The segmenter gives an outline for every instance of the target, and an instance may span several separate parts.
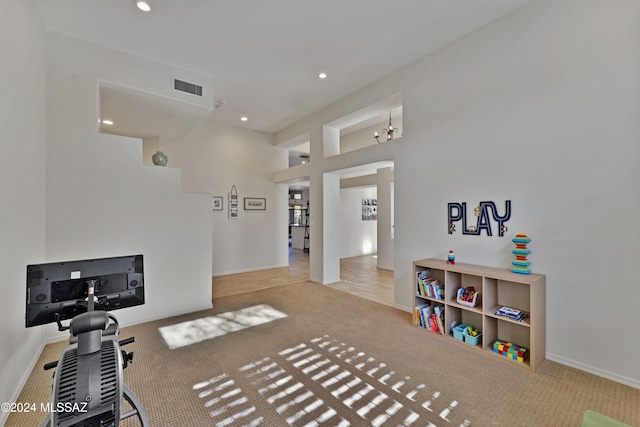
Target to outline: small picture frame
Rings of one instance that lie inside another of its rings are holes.
[[[377,199],[367,198],[362,198],[362,221],[377,221]]]
[[[213,196],[213,206],[212,210],[215,211],[222,211],[223,209],[223,197],[221,196]]]
[[[239,206],[238,208],[239,198],[235,185],[233,185],[231,190],[229,194],[228,205],[228,217],[231,219],[238,219],[238,214]]]
[[[266,210],[266,199],[264,198],[244,198],[244,209],[247,210]]]

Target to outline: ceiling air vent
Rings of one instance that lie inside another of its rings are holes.
[[[202,96],[202,90],[203,90],[202,86],[187,82],[176,79],[174,79],[174,89],[180,91],[192,94],[198,96]]]

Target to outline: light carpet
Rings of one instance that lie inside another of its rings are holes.
[[[134,361],[124,372],[125,383],[138,396],[149,416],[151,426],[348,426],[434,426],[441,427],[494,426],[579,427],[586,410],[593,410],[632,426],[640,426],[640,390],[636,389],[549,361],[544,362],[537,373],[532,373],[511,362],[467,348],[467,344],[447,340],[411,325],[411,314],[309,282],[304,282],[216,299],[213,309],[122,328],[121,340],[134,335],[137,341],[125,348],[136,353]],[[254,307],[263,303],[288,316],[283,318],[171,350],[165,342],[159,328]],[[21,402],[41,402],[50,400],[52,382],[51,373],[42,371],[39,366],[58,357],[65,342],[47,346],[19,398]],[[46,414],[11,414],[6,426],[37,426]],[[136,426],[135,420],[127,420],[122,426]]]

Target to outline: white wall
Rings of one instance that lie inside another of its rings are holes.
[[[393,237],[394,206],[393,195],[393,167],[378,169],[376,174],[377,184],[378,210],[377,233],[377,267],[389,270],[394,270],[394,251],[395,241]]]
[[[341,221],[340,236],[341,240],[340,249],[340,258],[346,258],[377,253],[377,221],[362,221],[362,198],[377,199],[377,191],[376,187],[366,187],[364,188],[342,188],[340,191],[340,213]]]
[[[213,276],[271,268],[288,266],[288,186],[275,184],[270,180],[271,172],[288,166],[288,150],[272,147],[273,136],[223,124],[207,119],[189,134],[182,142],[164,145],[160,147],[169,158],[169,164],[182,170],[180,185],[183,191],[201,192],[216,196],[223,196],[223,211],[212,211],[209,207],[208,220],[213,230],[213,250],[210,262]],[[228,219],[228,195],[234,184],[240,199],[239,219]],[[244,197],[266,198],[266,211],[244,211]]]
[[[640,3],[633,1],[605,2],[600,0],[574,1],[538,1],[394,76],[396,83],[403,82],[405,131],[408,148],[396,157],[396,206],[412,206],[416,209],[396,209],[396,237],[401,243],[396,253],[396,279],[406,286],[396,288],[396,302],[407,307],[410,303],[411,261],[429,256],[444,257],[448,249],[454,249],[458,260],[508,268],[513,245],[508,238],[447,235],[446,206],[447,202],[493,200],[504,209],[504,200],[511,199],[513,207],[508,236],[521,231],[532,237],[532,271],[547,274],[547,357],[640,387],[640,366],[637,362],[637,343],[626,332],[626,325],[637,323],[637,304],[626,296],[635,293],[634,255],[640,235],[636,217],[640,209],[640,144],[640,26]]]
[[[455,249],[458,261],[510,268],[512,244],[509,237],[463,236],[459,230],[454,236],[447,233],[447,202],[495,201],[503,209],[505,200],[513,200],[508,236],[525,231],[532,239],[532,271],[547,274],[547,357],[640,388],[640,366],[637,362],[637,335],[628,329],[638,321],[636,295],[634,255],[640,235],[636,217],[640,209],[640,143],[640,25],[640,3],[636,1],[569,0],[565,1],[538,0],[277,134],[278,142],[310,130],[314,149],[313,131],[323,124],[398,92],[403,92],[404,138],[386,147],[395,149],[395,303],[406,309],[412,308],[412,261],[428,257],[444,258],[449,249]],[[365,161],[384,147],[372,147],[357,154]],[[347,161],[333,158],[332,165]]]
[[[179,192],[179,169],[142,165],[142,140],[97,133],[98,79],[153,93],[164,91],[160,83],[164,79],[149,75],[145,71],[160,73],[170,82],[170,76],[184,74],[181,70],[52,32],[48,36],[47,75],[48,79],[47,122],[46,261],[82,259],[144,253],[146,303],[142,306],[120,310],[116,313],[122,324],[129,324],[211,307],[211,273],[212,235],[210,195]],[[52,328],[47,331],[50,336],[58,335]]]
[[[377,199],[377,216],[375,236],[377,259],[377,267],[389,270],[393,270],[394,254],[394,241],[392,235],[393,209],[392,189],[393,183],[393,167],[377,168],[376,173],[341,179],[341,188],[371,187],[375,188]],[[359,242],[348,242],[347,245],[353,245]]]
[[[2,152],[0,156],[0,195],[1,199],[0,218],[0,269],[2,275],[0,308],[0,402],[14,402],[40,352],[43,332],[37,328],[25,329],[26,265],[42,259],[44,254],[45,196],[45,107],[46,103],[45,66],[45,36],[44,27],[34,0],[8,0],[0,2],[0,93],[0,133]],[[0,412],[0,425],[4,424],[9,413]]]

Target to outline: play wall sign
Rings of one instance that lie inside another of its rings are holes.
[[[506,199],[504,214],[500,215],[497,207],[495,203],[491,201],[482,201],[474,210],[474,215],[476,218],[475,225],[468,225],[467,202],[457,203],[448,203],[448,234],[453,234],[456,230],[456,226],[461,222],[463,235],[480,235],[483,230],[486,232],[487,236],[492,236],[492,219],[497,226],[498,236],[502,237],[507,230],[506,222],[510,219],[511,213],[511,201]]]

